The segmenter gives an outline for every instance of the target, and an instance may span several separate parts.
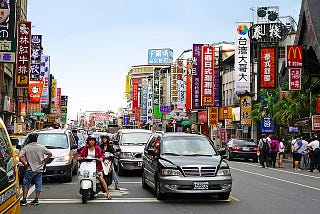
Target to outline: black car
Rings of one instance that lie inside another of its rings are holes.
[[[230,169],[228,164],[216,150],[212,141],[203,135],[183,133],[163,133],[157,132],[152,135],[144,149],[142,168],[142,187],[145,188],[148,186],[154,189],[156,194],[157,199],[164,199],[166,194],[172,193],[193,194],[193,193],[200,194],[216,195],[223,200],[228,199],[232,188],[232,179]]]
[[[255,162],[259,161],[258,160],[258,154],[257,156],[258,149],[258,145],[257,147],[256,143],[247,140],[239,139],[231,139],[227,144],[227,159],[231,161],[232,160],[238,158],[239,158],[243,159],[247,161],[247,160],[251,159]]]

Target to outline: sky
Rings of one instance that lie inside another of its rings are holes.
[[[111,110],[117,112],[120,107],[125,107],[126,102],[124,98],[125,84],[125,77],[131,66],[147,64],[148,49],[172,48],[175,60],[184,50],[192,49],[192,44],[197,43],[211,44],[223,41],[234,42],[236,25],[237,22],[256,22],[257,18],[256,11],[257,7],[272,6],[279,6],[279,16],[292,16],[297,24],[302,0],[167,0],[66,0],[62,1],[44,0],[28,0],[27,20],[32,22],[32,34],[38,34],[43,35],[43,54],[51,56],[50,71],[57,80],[57,87],[62,88],[62,95],[68,95],[68,120],[75,120],[80,112],[89,111],[104,111]]]

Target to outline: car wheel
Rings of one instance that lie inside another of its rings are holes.
[[[219,193],[218,198],[222,200],[227,200],[229,198],[230,194],[231,193],[222,193],[224,194],[220,194]]]
[[[161,194],[160,185],[159,179],[156,179],[155,184],[155,193],[157,200],[163,200],[164,199],[164,195],[162,192]]]
[[[146,189],[148,186],[145,181],[145,174],[143,168],[142,170],[142,185],[143,189]]]
[[[65,179],[66,182],[71,182],[72,180],[72,169],[70,169],[70,170],[66,176]]]

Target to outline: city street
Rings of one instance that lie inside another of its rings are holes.
[[[99,194],[97,199],[90,201],[86,204],[81,204],[81,198],[77,191],[77,178],[75,175],[72,182],[63,184],[51,182],[44,182],[44,190],[41,196],[40,205],[36,206],[29,205],[26,207],[21,207],[21,213],[93,213],[138,213],[241,213],[315,213],[319,212],[320,173],[316,172],[312,173],[306,171],[294,172],[292,168],[292,162],[286,162],[283,169],[271,168],[264,169],[259,167],[258,163],[239,161],[229,161],[232,168],[233,184],[233,188],[229,200],[224,201],[213,198],[193,196],[176,196],[164,201],[157,201],[151,190],[144,190],[141,186],[141,178],[139,174],[122,176],[120,178],[121,191],[114,190],[112,185],[111,192],[112,200],[106,200],[104,194]],[[28,199],[32,200],[34,196],[33,192]]]

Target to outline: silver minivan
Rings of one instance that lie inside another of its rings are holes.
[[[34,132],[38,134],[38,143],[44,146],[49,149],[52,153],[51,161],[46,164],[46,169],[43,174],[43,178],[61,178],[68,182],[72,181],[72,175],[77,175],[77,150],[78,146],[76,141],[73,136],[70,130],[62,129],[44,129],[46,130],[36,131]],[[28,136],[23,145],[24,146],[30,143]]]

